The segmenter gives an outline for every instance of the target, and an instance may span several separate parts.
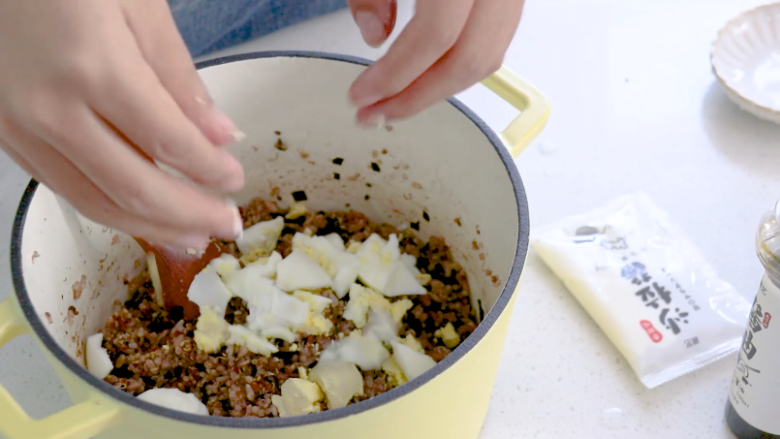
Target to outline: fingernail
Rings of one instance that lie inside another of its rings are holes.
[[[355,21],[359,28],[364,41],[368,44],[374,47],[381,45],[386,37],[386,30],[384,25],[377,15],[373,12],[366,10],[358,10],[355,14]]]
[[[379,129],[383,127],[386,123],[386,119],[384,115],[380,113],[370,115],[366,120],[360,121],[360,124],[370,128]]]
[[[229,202],[233,205],[234,217],[234,223],[233,228],[234,236],[234,240],[238,239],[242,236],[243,232],[243,221],[239,211],[237,207],[235,207],[235,203],[231,201]]]
[[[225,133],[229,135],[237,142],[238,142],[246,138],[246,134],[241,131],[229,117],[218,108],[215,106],[211,108],[211,117],[216,125]]]
[[[208,236],[196,235],[184,235],[178,238],[176,245],[180,250],[193,249],[197,252],[204,251],[208,245],[209,241],[210,241]]]

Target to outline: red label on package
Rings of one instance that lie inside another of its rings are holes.
[[[767,312],[763,313],[765,314],[763,321],[763,326],[765,329],[768,328],[769,324],[771,320],[771,314]]]
[[[653,326],[652,322],[645,320],[641,320],[640,323],[641,327],[643,328],[650,338],[654,343],[658,343],[662,341],[663,337],[661,333]]]

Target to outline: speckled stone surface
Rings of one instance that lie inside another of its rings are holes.
[[[759,217],[780,195],[780,127],[753,118],[734,107],[714,82],[708,59],[710,45],[719,27],[741,11],[762,3],[754,0],[631,0],[528,0],[524,21],[505,62],[543,91],[554,104],[547,130],[518,160],[530,203],[532,225],[539,225],[598,206],[610,198],[641,188],[670,213],[709,258],[719,274],[752,300],[762,271],[754,255],[753,234]],[[581,439],[636,438],[732,438],[722,418],[734,356],[650,391],[640,385],[625,361],[566,290],[532,251],[510,329],[491,407],[480,439],[576,437]],[[68,405],[67,396],[37,347],[23,336],[0,350],[0,380],[34,416],[44,416]],[[373,58],[382,51],[363,47],[348,15],[340,13],[294,27],[242,47],[223,52],[278,49],[311,49],[346,53]],[[0,240],[7,243],[16,204],[25,184],[25,176],[4,158],[0,158]],[[459,96],[497,131],[509,123],[515,112],[480,86]],[[0,299],[12,290],[8,269],[8,245],[0,245]],[[409,19],[412,5],[402,0],[401,23]]]

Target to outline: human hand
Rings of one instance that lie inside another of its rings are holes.
[[[380,125],[386,121],[411,117],[432,105],[461,91],[482,80],[500,68],[505,53],[520,21],[524,0],[421,0],[416,2],[416,13],[385,55],[360,75],[349,89],[350,100],[359,107],[357,121],[369,125]],[[383,43],[391,33],[395,23],[396,0],[349,0],[351,11],[368,45],[377,46]]]
[[[218,146],[234,142],[241,134],[233,123],[213,105],[196,71],[165,0],[0,0],[0,113],[0,147],[29,174],[69,201],[76,209],[92,220],[156,243],[204,249],[210,236],[233,240],[242,226],[237,209],[167,174],[152,163],[151,158],[174,168],[199,183],[231,192],[243,187],[243,169],[238,161]]]

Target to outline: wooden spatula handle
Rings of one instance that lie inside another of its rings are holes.
[[[188,254],[187,252],[157,245],[151,244],[143,239],[135,237],[135,239],[145,252],[154,254],[162,288],[162,296],[165,309],[169,311],[175,307],[182,307],[184,319],[190,321],[197,319],[199,315],[199,307],[188,299],[187,294],[194,277],[212,260],[225,253],[229,253],[230,249],[218,242],[211,241],[203,254]]]

